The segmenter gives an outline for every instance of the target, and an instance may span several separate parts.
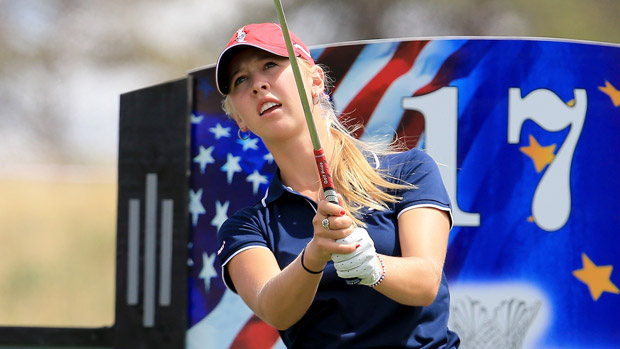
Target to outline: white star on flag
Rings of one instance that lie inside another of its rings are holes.
[[[190,189],[190,198],[189,211],[192,216],[192,226],[196,226],[198,221],[199,215],[207,212],[201,202],[201,198],[203,193],[203,189],[201,188],[196,192],[192,189]]]
[[[205,116],[192,114],[191,119],[191,123],[194,124],[200,124],[202,121],[204,117]]]
[[[216,257],[216,253],[211,254],[210,257],[205,251],[202,254],[203,263],[203,267],[199,275],[199,278],[204,279],[204,283],[206,291],[210,291],[211,278],[217,277],[217,273],[213,265]]]
[[[215,204],[216,204],[216,214],[212,220],[210,225],[217,227],[218,232],[223,223],[228,219],[227,212],[230,203],[231,202],[227,201],[223,204],[218,200]]]
[[[234,173],[239,172],[242,170],[239,164],[241,157],[239,157],[235,156],[228,152],[227,157],[227,161],[221,168],[222,172],[227,172],[227,178],[228,184],[232,184],[232,180]]]
[[[209,148],[205,148],[202,146],[200,146],[199,153],[193,160],[196,163],[200,164],[201,174],[204,174],[205,169],[207,164],[210,164],[215,162],[214,158],[212,157],[212,153],[214,149],[214,146],[210,146]]]
[[[247,151],[249,149],[257,150],[258,148],[257,144],[259,140],[258,138],[248,138],[250,139],[241,140],[237,140],[237,143],[241,144],[243,147],[243,151]]]
[[[253,194],[257,194],[260,184],[264,184],[268,183],[267,177],[259,173],[258,170],[254,170],[252,174],[247,177],[246,181],[248,182],[252,182],[253,184]]]
[[[267,161],[268,161],[269,164],[272,164],[274,160],[273,155],[271,153],[267,153],[267,154],[263,156],[263,159]]]
[[[216,123],[218,124],[214,127],[209,128],[209,131],[213,133],[215,136],[215,140],[219,139],[223,137],[230,137],[230,127],[225,127],[224,129],[220,123]]]

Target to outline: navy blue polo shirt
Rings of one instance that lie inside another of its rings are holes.
[[[280,333],[285,345],[296,348],[381,348],[396,347],[431,348],[456,347],[459,341],[458,336],[447,328],[449,312],[449,294],[447,282],[444,274],[435,302],[426,307],[401,305],[369,287],[361,285],[351,286],[338,277],[332,262],[328,262],[319,285],[314,301],[305,315],[294,325]],[[244,250],[252,248],[266,248],[273,252],[279,265],[283,269],[295,259],[313,236],[312,220],[316,211],[316,203],[311,199],[302,195],[283,185],[278,172],[274,177],[264,198],[255,205],[238,211],[223,224],[218,232],[219,258],[223,268],[224,281],[231,290],[235,291],[226,269],[227,263],[237,254]],[[432,158],[419,149],[412,149],[405,152],[383,156],[370,161],[383,171],[387,171],[389,180],[393,181],[404,180],[417,188],[394,192],[404,200],[390,205],[386,211],[364,211],[363,220],[379,254],[401,256],[397,219],[402,212],[420,207],[431,207],[451,212],[450,202],[436,164]]]

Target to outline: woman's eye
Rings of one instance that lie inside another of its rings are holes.
[[[275,62],[268,62],[266,63],[265,64],[265,69],[267,69],[273,67],[277,65]]]
[[[246,80],[246,77],[244,76],[241,76],[237,77],[234,81],[233,85],[236,86],[237,86],[242,83],[242,82]]]

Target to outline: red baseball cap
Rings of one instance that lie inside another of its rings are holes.
[[[238,51],[232,48],[243,46],[255,47],[279,56],[288,57],[288,53],[281,27],[275,23],[262,23],[258,24],[249,24],[239,29],[233,36],[225,48],[221,53],[218,59],[216,67],[216,86],[219,92],[223,95],[229,94],[229,83],[227,75],[228,66],[231,60]],[[300,57],[313,64],[315,63],[306,45],[293,33],[289,31],[294,50],[296,56]]]

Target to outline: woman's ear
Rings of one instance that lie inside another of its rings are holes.
[[[248,131],[247,130],[247,126],[246,126],[244,121],[243,120],[237,113],[234,112],[230,114],[233,119],[237,124],[239,128],[240,129],[244,132]]]
[[[324,92],[325,88],[324,79],[325,79],[325,75],[323,70],[317,65],[315,65],[314,73],[312,75],[312,94],[318,96]]]

